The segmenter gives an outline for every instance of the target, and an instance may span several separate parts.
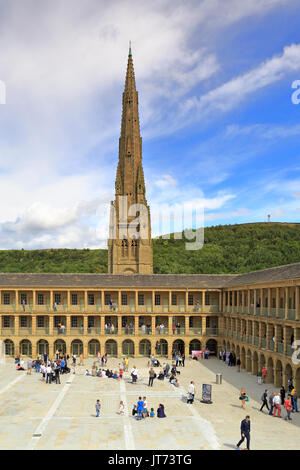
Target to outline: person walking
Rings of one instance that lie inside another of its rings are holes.
[[[149,381],[148,386],[151,387],[153,386],[153,382],[156,375],[154,370],[152,367],[149,372]]]
[[[292,407],[290,396],[290,393],[284,401],[284,407],[286,411],[286,415],[285,420],[292,420],[290,416]]]
[[[60,379],[60,368],[57,366],[59,365],[57,365],[54,372],[55,374],[55,383],[57,384],[61,384]]]
[[[266,367],[263,367],[262,372],[262,379],[263,383],[265,383],[267,374],[267,370]]]
[[[239,400],[240,399],[242,403],[241,407],[244,409],[245,409],[245,403],[248,397],[247,398],[247,394],[244,388],[241,389]]]
[[[273,391],[271,394],[270,392],[269,399],[268,397],[270,408],[269,415],[272,416],[273,414],[274,409],[274,405],[273,400],[275,396],[275,394]]]
[[[52,369],[50,363],[46,368],[46,383],[50,383],[51,385],[52,381]]]
[[[95,405],[96,413],[96,417],[99,417],[101,408],[100,400],[98,398]]]
[[[241,421],[241,438],[236,447],[236,450],[240,450],[240,446],[246,438],[247,444],[247,450],[250,450],[250,417],[251,416],[247,415],[244,420]]]
[[[280,404],[281,402],[280,393],[278,393],[278,394],[274,396],[273,401],[274,409],[273,416],[276,417],[276,409],[277,411],[277,417],[281,418],[281,408]]]
[[[270,410],[268,404],[268,391],[266,388],[265,391],[262,396],[261,398],[262,402],[262,406],[261,406],[260,410],[262,413],[263,408],[266,406],[269,412]]]
[[[193,404],[195,395],[195,386],[193,381],[191,381],[188,388],[189,397],[187,403]]]
[[[240,372],[241,362],[239,357],[238,356],[236,363],[237,367],[237,371]]]
[[[131,371],[132,383],[137,383],[138,373],[138,371],[135,365],[134,365]]]
[[[297,392],[294,388],[294,392],[292,398],[292,412],[297,412],[298,414],[298,406],[297,402],[298,398],[297,396]]]

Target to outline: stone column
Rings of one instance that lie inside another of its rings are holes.
[[[135,294],[135,310],[137,313],[138,309],[138,292],[136,289]]]
[[[155,335],[156,334],[155,323],[155,316],[154,314],[151,318],[151,325],[152,331],[152,335]]]
[[[33,301],[33,313],[37,312],[36,311],[36,290],[34,290],[32,291]]]
[[[37,330],[36,319],[37,319],[35,314],[33,314],[31,318],[32,322],[32,335],[35,336],[36,336],[37,332]]]
[[[289,302],[289,288],[287,287],[285,287],[285,309],[284,318],[287,319],[288,319]]]
[[[137,336],[139,332],[139,318],[137,314],[134,318],[134,334]]]
[[[205,312],[205,291],[202,291],[202,312]]]
[[[122,316],[120,315],[118,315],[117,320],[118,335],[121,335],[123,333],[122,330]]]
[[[185,316],[185,335],[188,335],[189,333],[189,316]]]
[[[70,336],[71,332],[71,317],[70,315],[66,315],[66,335],[69,336]]]
[[[279,312],[280,300],[280,292],[278,287],[276,287],[276,318],[280,317],[279,316]]]
[[[173,316],[171,314],[168,318],[168,328],[169,332],[168,330],[169,335],[170,335],[174,334],[172,332]]]
[[[219,295],[219,299],[218,312],[221,313],[222,311],[222,293],[220,290]]]
[[[254,302],[254,307],[253,311],[254,310],[253,314],[255,317],[256,313],[257,297],[257,289],[254,289],[254,299],[253,304]]]
[[[188,291],[186,291],[185,294],[185,312],[188,312]]]
[[[71,294],[69,289],[67,292],[67,311],[70,312],[71,308]]]
[[[85,314],[84,313],[83,320],[83,325],[84,329],[83,334],[86,335],[87,335],[88,325],[88,316]]]
[[[283,326],[283,351],[284,355],[287,355],[288,336],[288,328],[287,326]]]
[[[88,311],[87,310],[88,304],[88,292],[86,289],[84,292],[84,312]]]
[[[245,292],[243,289],[242,294],[242,312],[245,313]]]
[[[14,318],[14,334],[15,336],[19,336],[19,317],[17,314]]]
[[[152,291],[152,312],[156,311],[155,310],[155,291]]]
[[[251,303],[250,298],[251,300],[250,293],[250,289],[248,289],[247,292],[247,297],[248,303],[247,301],[248,305],[248,314],[250,313]]]
[[[105,316],[101,315],[100,318],[100,333],[101,335],[105,335]]]
[[[101,311],[104,312],[105,310],[104,311],[105,307],[105,293],[103,289],[101,292]]]
[[[15,290],[15,312],[18,312],[19,310],[19,291],[17,290]]]
[[[202,335],[205,336],[206,334],[206,316],[202,316]]]
[[[117,311],[120,312],[122,311],[122,305],[121,298],[122,292],[120,289],[118,292],[118,307]]]
[[[49,336],[53,336],[54,321],[54,317],[53,315],[49,315]]]
[[[267,313],[268,319],[271,315],[271,302],[272,304],[271,295],[271,288],[268,288],[268,311]]]

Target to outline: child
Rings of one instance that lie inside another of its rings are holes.
[[[101,407],[100,400],[98,399],[95,405],[96,411],[96,417],[99,417]]]
[[[150,414],[150,418],[154,418],[155,417],[154,408],[151,408]]]
[[[124,415],[124,411],[125,409],[123,401],[120,401],[119,409],[119,413],[120,415]]]

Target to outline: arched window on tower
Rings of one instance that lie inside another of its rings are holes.
[[[131,242],[131,250],[132,256],[136,256],[137,252],[137,241],[134,237]]]
[[[122,242],[122,256],[128,256],[128,241],[127,239],[123,239]]]

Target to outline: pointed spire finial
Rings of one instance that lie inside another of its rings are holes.
[[[131,39],[129,42],[129,56],[132,56],[131,45]]]

